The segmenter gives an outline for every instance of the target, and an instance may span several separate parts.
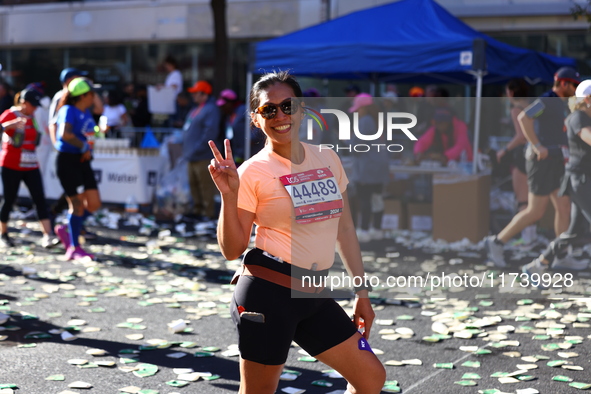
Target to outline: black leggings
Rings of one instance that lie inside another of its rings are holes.
[[[569,177],[568,182],[568,194],[571,199],[571,215],[569,228],[550,243],[541,255],[551,263],[555,256],[562,259],[567,253],[567,248],[571,245],[575,245],[580,241],[585,242],[586,238],[585,234],[591,222],[591,174],[570,174],[566,173],[565,177]]]
[[[42,179],[39,169],[20,171],[2,167],[2,178],[4,198],[0,210],[0,221],[4,223],[8,222],[10,212],[16,200],[21,181],[23,181],[28,189],[36,209],[39,220],[48,219],[48,210],[45,197]]]
[[[383,214],[383,206],[381,210],[376,212],[373,206],[373,194],[381,195],[383,191],[383,183],[371,184],[357,183],[356,188],[358,199],[358,208],[361,215],[361,221],[360,228],[363,230],[368,230],[371,223],[375,229],[381,229],[381,225]]]

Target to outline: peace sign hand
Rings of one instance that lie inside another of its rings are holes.
[[[224,139],[225,154],[226,158],[224,159],[212,140],[207,141],[214,156],[208,168],[211,176],[216,186],[222,195],[227,194],[237,194],[239,187],[239,179],[232,153],[229,139]]]

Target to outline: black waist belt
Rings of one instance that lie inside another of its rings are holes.
[[[255,248],[248,252],[245,256],[241,267],[234,276],[231,283],[236,283],[239,276],[243,275],[254,276],[291,289],[307,293],[320,293],[324,288],[324,286],[315,286],[312,284],[324,284],[324,279],[328,274],[329,270],[314,271],[295,266],[291,264],[279,261],[275,257],[268,254],[261,249]],[[302,280],[305,276],[306,280]]]

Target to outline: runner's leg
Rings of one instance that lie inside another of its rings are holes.
[[[25,171],[23,175],[23,180],[34,203],[38,219],[42,227],[43,234],[50,235],[53,233],[49,218],[49,210],[45,196],[41,174],[39,170],[35,169],[36,170]]]
[[[554,229],[557,236],[561,234],[569,228],[571,204],[569,196],[558,196],[558,191],[556,190],[550,194],[550,199],[553,205],[555,210]]]
[[[536,222],[542,218],[547,207],[547,205],[550,199],[549,196],[538,196],[530,192],[528,196],[528,207],[515,215],[511,221],[497,236],[500,241],[504,243],[508,242],[510,239],[521,231],[526,227]]]
[[[1,169],[1,175],[3,186],[3,196],[2,205],[0,209],[0,233],[5,234],[8,230],[8,222],[10,213],[17,198],[18,191],[21,180],[21,176],[18,171],[3,167]]]
[[[239,394],[271,394],[275,393],[279,382],[279,378],[283,370],[284,364],[280,365],[266,365],[247,360],[240,358],[240,385]]]
[[[328,350],[315,356],[320,361],[326,364],[340,373],[348,382],[348,391],[352,394],[377,394],[381,392],[386,378],[386,372],[383,366],[374,353],[366,350],[360,350],[358,344],[362,336],[357,333],[340,344],[335,346]]]

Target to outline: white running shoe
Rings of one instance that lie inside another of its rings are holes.
[[[378,229],[371,228],[369,231],[369,233],[371,240],[383,240],[384,238],[384,233],[382,230]]]
[[[357,230],[357,237],[359,242],[362,243],[366,243],[372,240],[369,232],[368,230],[364,230],[361,229]]]
[[[557,257],[555,257],[552,263],[551,268],[559,270],[573,270],[577,271],[586,269],[590,260],[586,260],[588,259],[582,260],[576,260],[571,254],[567,254],[564,258],[561,259]]]
[[[41,246],[44,248],[48,249],[53,247],[60,243],[60,240],[55,236],[51,236],[48,234],[44,234],[41,240]]]
[[[494,263],[498,267],[506,267],[506,263],[504,259],[503,250],[504,252],[504,247],[502,243],[496,242],[496,236],[487,236],[484,240],[488,259]]]
[[[542,279],[542,275],[548,271],[548,265],[542,263],[539,258],[537,258],[530,263],[523,266],[522,268],[522,272],[528,275],[530,284],[534,287],[541,289],[547,289],[547,287],[542,284],[543,280]]]

